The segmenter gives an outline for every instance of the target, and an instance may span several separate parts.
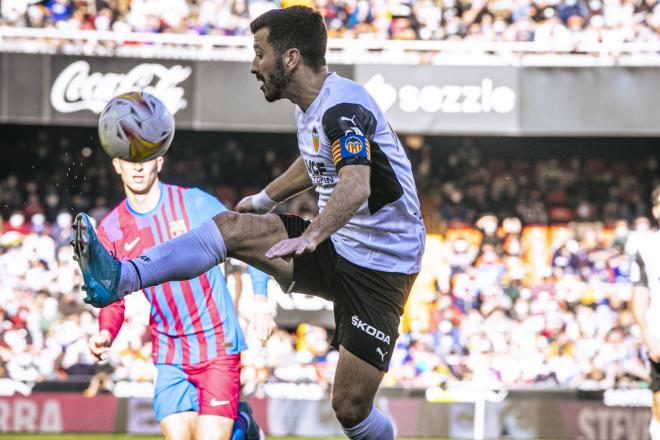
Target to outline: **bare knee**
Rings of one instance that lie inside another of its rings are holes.
[[[234,242],[240,231],[239,227],[241,214],[231,211],[224,211],[213,218],[214,221],[222,235],[227,247],[230,243]]]
[[[365,396],[354,391],[345,391],[335,390],[332,397],[332,406],[336,416],[341,425],[346,428],[354,427],[367,418],[370,412],[372,404],[372,400],[371,396]]]
[[[266,215],[262,215],[243,213],[239,213],[232,211],[225,211],[212,218],[221,233],[227,249],[229,253],[242,253],[251,249],[263,243],[265,238],[278,234],[286,238],[286,231],[281,221],[278,216],[272,214]]]
[[[164,436],[168,440],[193,440],[195,437],[195,423],[197,418],[197,414],[193,412],[184,412],[170,415],[164,418],[160,423],[161,430]]]
[[[234,420],[229,418],[211,415],[200,415],[198,418],[196,430],[196,435],[195,440],[229,440],[232,435],[232,431]]]

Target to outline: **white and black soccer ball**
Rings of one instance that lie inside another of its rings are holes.
[[[145,92],[139,91],[120,95],[110,100],[100,115],[98,129],[101,146],[110,157],[117,158],[133,162],[144,162],[163,155],[167,152],[173,139],[175,130],[175,124],[173,116],[162,102],[154,96]]]

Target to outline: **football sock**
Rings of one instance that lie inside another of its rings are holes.
[[[344,431],[348,438],[355,440],[394,440],[393,427],[389,419],[374,406],[367,418],[352,428],[343,428]]]
[[[227,252],[223,238],[215,222],[211,219],[186,233],[145,251],[143,255],[130,261],[122,262],[120,281],[118,287],[119,292],[132,292],[169,281],[181,281],[197,277],[226,259]]]
[[[234,422],[231,440],[243,440],[246,436],[248,430],[249,424],[249,420],[246,420],[246,418],[243,414],[239,412],[238,416]]]
[[[649,428],[650,438],[652,440],[660,440],[660,421],[659,421],[654,417],[652,417]]]

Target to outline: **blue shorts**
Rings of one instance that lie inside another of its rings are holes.
[[[214,415],[234,419],[238,416],[238,404],[240,396],[240,354],[234,354],[193,365],[182,365],[156,364],[157,374],[153,403],[158,423],[166,417],[177,412],[192,411],[206,415]]]

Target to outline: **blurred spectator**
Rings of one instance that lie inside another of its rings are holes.
[[[269,9],[294,5],[304,5],[318,9],[325,18],[330,38],[361,38],[407,40],[448,40],[467,39],[479,41],[535,41],[556,45],[599,42],[614,43],[629,41],[657,41],[660,28],[660,7],[657,0],[563,0],[559,1],[535,0],[520,0],[505,2],[493,0],[476,0],[471,2],[428,0],[413,1],[405,0],[325,0],[287,1],[265,0],[144,0],[122,1],[52,0],[37,2],[22,0],[4,0],[1,7],[0,24],[16,26],[109,30],[120,32],[167,32],[221,35],[249,35],[249,21]]]
[[[571,145],[562,153],[556,147],[536,149],[537,160],[526,159],[517,149],[510,160],[472,141],[461,141],[456,149],[433,146],[434,139],[410,139],[418,148],[409,152],[414,165],[424,163],[417,175],[430,233],[424,265],[426,271],[413,290],[390,369],[383,382],[388,386],[429,387],[465,380],[510,387],[551,386],[600,388],[613,386],[642,387],[647,378],[643,354],[630,313],[629,248],[646,236],[651,226],[643,199],[657,178],[657,158],[633,153],[625,160],[607,160],[604,146],[597,157],[577,154]],[[120,393],[120,382],[149,383],[153,378],[147,329],[148,307],[142,295],[130,295],[126,300],[135,301],[107,365],[95,365],[87,349],[87,338],[96,331],[95,309],[83,306],[80,291],[81,278],[68,243],[73,212],[84,208],[99,216],[122,194],[102,152],[80,153],[72,145],[83,145],[63,132],[24,130],[20,153],[8,154],[0,167],[7,167],[0,184],[0,375],[30,385],[42,381],[77,381],[86,385],[88,395],[108,389]],[[254,191],[291,163],[293,152],[270,146],[283,140],[239,135],[193,150],[174,146],[168,154],[175,158],[168,170],[176,183],[210,188],[231,206],[242,194]],[[303,323],[295,329],[280,329],[263,348],[253,348],[243,358],[245,392],[263,395],[273,382],[311,382],[328,391],[338,356],[330,351],[328,330]],[[316,210],[313,193],[309,191],[283,208],[311,218]],[[34,167],[30,158],[38,157],[58,167]],[[558,205],[569,215],[549,215]],[[193,143],[183,131],[176,142]],[[10,129],[3,142],[13,142]]]

